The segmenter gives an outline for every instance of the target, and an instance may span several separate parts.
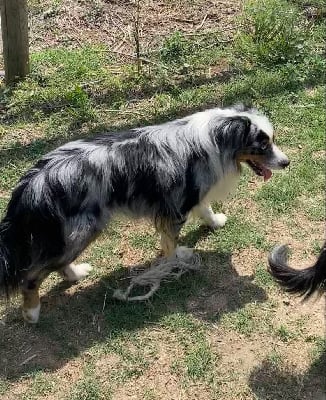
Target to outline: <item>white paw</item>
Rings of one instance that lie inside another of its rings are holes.
[[[92,269],[91,265],[87,263],[84,263],[80,264],[70,264],[67,266],[62,270],[62,274],[65,280],[72,282],[80,280],[88,276]]]
[[[221,213],[217,213],[213,215],[209,224],[209,225],[212,229],[216,229],[224,226],[227,220],[227,218],[225,214]]]
[[[175,251],[175,254],[176,258],[182,259],[185,260],[190,260],[193,256],[193,249],[183,246],[178,246]]]
[[[26,322],[34,324],[38,322],[39,317],[40,313],[40,307],[41,309],[40,302],[35,308],[23,309],[22,312],[23,317]]]

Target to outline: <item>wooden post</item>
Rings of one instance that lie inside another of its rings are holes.
[[[3,44],[3,52],[5,71],[5,80],[8,85],[26,76],[29,71],[29,55],[28,32],[28,23],[27,0],[0,0],[1,10],[1,25]]]

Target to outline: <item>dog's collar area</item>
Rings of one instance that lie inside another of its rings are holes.
[[[261,164],[255,161],[250,160],[246,160],[247,163],[250,167],[258,176],[262,176],[264,177],[264,181],[266,181],[270,179],[272,175],[272,171]]]

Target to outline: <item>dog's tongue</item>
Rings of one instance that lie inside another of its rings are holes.
[[[272,171],[269,169],[263,166],[262,169],[262,171],[264,179],[265,182],[269,180],[270,179],[272,175]]]

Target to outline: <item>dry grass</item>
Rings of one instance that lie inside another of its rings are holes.
[[[63,46],[78,47],[85,44],[106,43],[111,50],[118,53],[135,54],[135,47],[133,33],[136,8],[136,1],[115,1],[109,2],[101,0],[84,1],[72,0],[54,2],[50,0],[42,1],[30,0],[31,28],[31,43],[33,51],[50,47]],[[164,38],[176,30],[189,35],[199,35],[213,31],[223,31],[229,39],[236,29],[234,20],[241,8],[241,1],[230,2],[226,0],[211,1],[197,0],[193,2],[188,0],[156,1],[140,1],[141,11],[141,18],[140,37],[142,52],[146,54],[160,46]]]

